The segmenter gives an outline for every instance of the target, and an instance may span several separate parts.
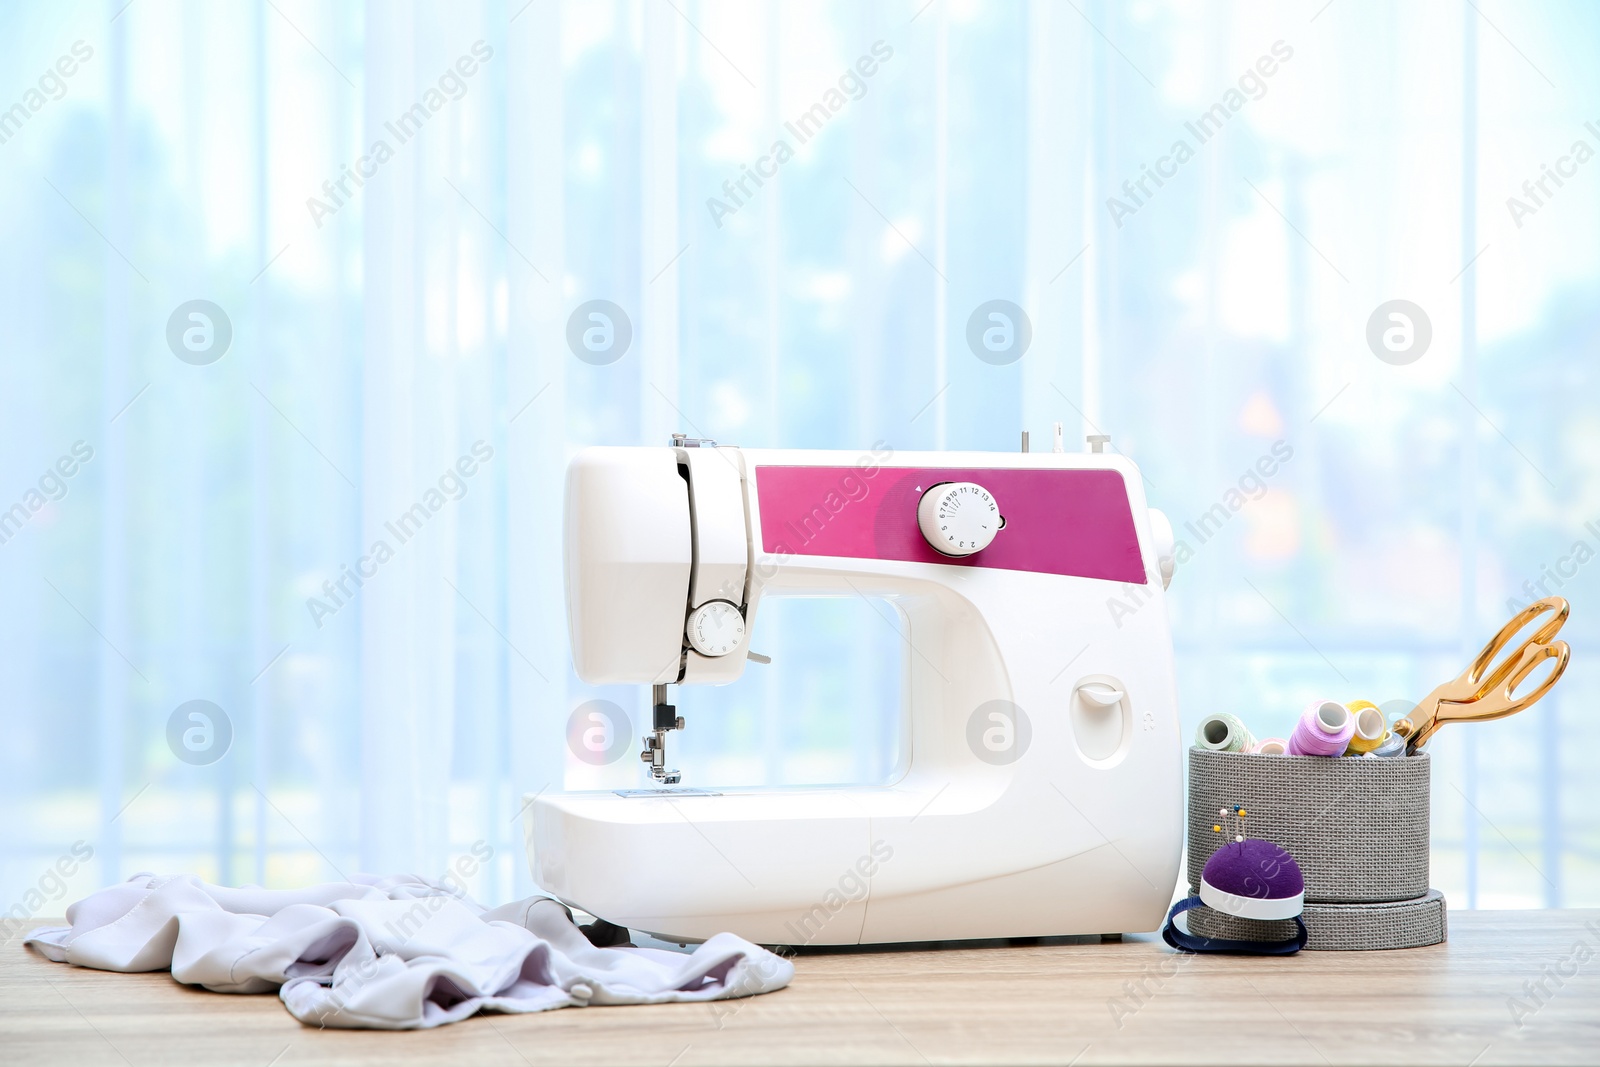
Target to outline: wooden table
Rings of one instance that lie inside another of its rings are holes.
[[[399,1033],[314,1030],[296,1024],[274,996],[218,995],[181,987],[164,974],[120,975],[52,964],[11,942],[0,953],[0,1064],[237,1064],[282,1067],[311,1063],[520,1065],[529,1064],[732,1064],[1111,1063],[1429,1063],[1458,1065],[1527,1062],[1595,1063],[1600,1052],[1600,911],[1454,913],[1450,943],[1433,948],[1369,953],[1307,952],[1284,958],[1178,957],[1152,938],[1131,938],[1121,943],[1008,945],[970,948],[803,954],[790,989],[749,1000],[708,1004],[572,1009],[526,1016],[486,1015],[437,1030]],[[1523,983],[1542,980],[1549,992],[1534,999]],[[1531,1009],[1517,1025],[1513,997]],[[1581,943],[1590,955],[1580,964],[1573,949]]]

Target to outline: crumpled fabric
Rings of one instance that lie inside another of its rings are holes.
[[[431,1028],[487,1011],[518,1013],[570,1007],[715,1000],[772,992],[793,979],[792,963],[731,933],[718,934],[687,953],[629,946],[601,948],[591,944],[562,903],[536,896],[488,911],[453,888],[411,876],[367,877],[295,890],[215,887],[192,875],[140,875],[92,894],[67,908],[68,926],[36,928],[23,943],[53,961],[124,973],[169,970],[176,981],[221,993],[278,993],[290,1013],[303,1023],[321,1027],[399,1029]]]

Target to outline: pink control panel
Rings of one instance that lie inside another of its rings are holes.
[[[1145,584],[1146,576],[1123,476],[1110,469],[934,468],[875,468],[871,477],[858,467],[762,466],[754,468],[763,550],[772,554],[894,560],[1045,573]],[[937,484],[961,481],[978,483],[992,494],[1006,523],[989,547],[971,556],[951,558],[930,547],[918,526],[917,509],[923,493]]]

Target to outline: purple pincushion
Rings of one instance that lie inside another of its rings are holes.
[[[1199,896],[1209,908],[1239,917],[1268,920],[1289,919],[1302,914],[1304,899],[1304,878],[1298,864],[1288,851],[1269,841],[1258,839],[1228,842],[1213,854],[1204,866]]]

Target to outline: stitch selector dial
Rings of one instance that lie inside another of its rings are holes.
[[[918,506],[918,522],[920,530],[929,545],[944,555],[962,557],[974,554],[988,547],[1004,524],[997,503],[988,490],[973,482],[946,482],[932,487],[924,493]]]
[[[745,623],[737,606],[727,601],[716,600],[704,604],[690,612],[685,629],[686,639],[695,651],[709,657],[720,657],[728,654],[738,647],[745,633]]]

